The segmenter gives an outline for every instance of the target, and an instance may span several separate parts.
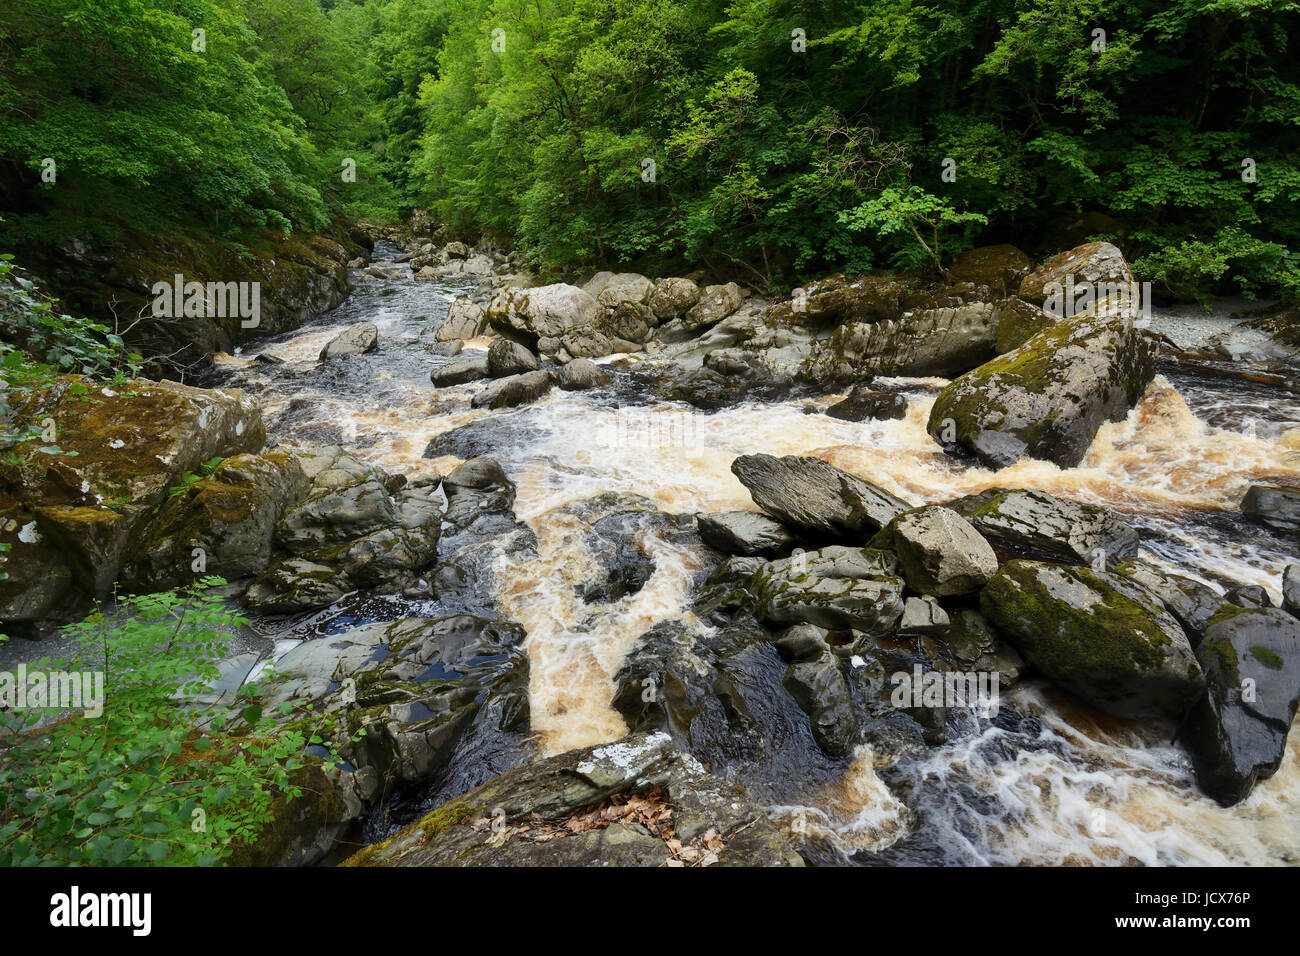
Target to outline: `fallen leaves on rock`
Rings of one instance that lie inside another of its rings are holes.
[[[614,795],[600,803],[555,820],[546,820],[538,813],[530,814],[517,824],[498,830],[492,839],[499,845],[512,835],[527,842],[540,843],[592,830],[601,829],[617,823],[638,825],[663,842],[671,855],[665,866],[710,866],[718,861],[718,853],[723,847],[722,837],[712,827],[691,841],[682,842],[673,831],[673,810],[664,791],[656,788],[645,792]],[[480,818],[471,823],[472,830],[492,831],[493,820],[489,818]]]

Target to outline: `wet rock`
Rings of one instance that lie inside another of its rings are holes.
[[[753,512],[731,512],[718,514],[697,515],[699,534],[706,544],[726,554],[749,556],[761,555],[770,556],[788,553],[795,543],[794,537],[779,523],[764,515]]]
[[[378,347],[378,331],[376,326],[370,323],[358,323],[346,329],[328,343],[321,351],[319,359],[323,361],[343,355],[354,355],[376,351]]]
[[[702,329],[715,324],[739,309],[743,302],[744,297],[739,286],[732,281],[723,285],[707,286],[702,290],[699,301],[689,309],[683,317],[685,327],[693,331]]]
[[[903,580],[896,575],[896,560],[887,552],[837,546],[831,546],[767,563],[755,573],[749,588],[756,597],[758,615],[765,621],[777,624],[807,623],[830,629],[855,629],[868,634],[883,634],[893,629],[903,611]]]
[[[557,382],[560,388],[567,391],[585,390],[610,384],[614,378],[611,374],[589,359],[572,359],[557,371]]]
[[[183,493],[169,497],[142,539],[133,545],[122,573],[122,582],[133,591],[163,591],[186,584],[198,576],[194,570],[196,548],[203,556],[202,572],[232,580],[258,574],[268,566],[272,556],[275,525],[287,508],[308,492],[309,482],[296,457],[280,452],[259,455],[238,455],[225,459],[210,476],[188,486]]]
[[[442,484],[448,502],[444,520],[459,532],[466,529],[482,516],[510,514],[515,498],[516,490],[499,463],[490,458],[481,456],[467,460],[443,478]]]
[[[1134,557],[1138,548],[1138,534],[1113,514],[1096,506],[1080,504],[1039,491],[993,488],[948,503],[948,507],[968,520],[983,537],[1004,554],[1054,562],[1089,564],[1098,559],[1099,550],[1107,561]]]
[[[1289,564],[1284,571],[1282,584],[1283,606],[1287,611],[1300,618],[1300,564]]]
[[[870,322],[847,322],[834,328],[828,337],[819,341],[801,370],[801,378],[826,387],[840,386],[858,382],[875,375],[908,376],[952,376],[972,368],[994,355],[1000,306],[994,303],[978,302],[959,306],[922,310],[883,320]]]
[[[487,361],[489,374],[496,379],[537,371],[539,367],[537,357],[528,349],[516,342],[506,339],[497,339],[489,349]]]
[[[340,455],[314,477],[309,495],[287,509],[276,527],[276,544],[292,554],[300,554],[349,541],[393,525],[398,520],[395,505],[384,483],[385,476],[373,467],[351,456]]]
[[[731,470],[747,489],[758,506],[790,529],[817,537],[842,537],[877,531],[896,516],[910,508],[908,504],[868,482],[816,458],[758,454],[741,456],[733,461]]]
[[[493,327],[508,337],[521,335],[529,344],[542,336],[560,336],[567,329],[577,326],[592,326],[601,315],[601,307],[595,298],[578,287],[559,283],[535,288],[501,290],[488,307],[488,318]]]
[[[795,369],[783,362],[773,350],[756,351],[736,348],[713,349],[702,358],[704,367],[724,377],[728,381],[742,384],[747,397],[770,401],[780,400],[786,397],[793,388]]]
[[[657,324],[682,318],[700,299],[700,291],[695,282],[684,278],[665,278],[657,281],[647,303],[657,320]]]
[[[1249,609],[1270,608],[1274,606],[1265,588],[1257,585],[1241,585],[1232,588],[1225,592],[1222,600],[1236,606]]]
[[[1020,347],[956,379],[941,391],[930,412],[929,433],[942,445],[964,449],[992,468],[1006,467],[1026,456],[1050,461],[1065,469],[1079,465],[1102,423],[1122,419],[1142,395],[1154,375],[1154,349],[1149,340],[1124,319],[1083,317],[1064,321],[1034,336]]]
[[[439,366],[430,373],[430,380],[435,386],[441,388],[459,385],[489,377],[491,373],[488,358],[483,357],[463,358]]]
[[[530,840],[529,831],[547,823],[563,823],[617,795],[630,797],[659,791],[672,810],[673,837],[689,847],[713,833],[722,839],[715,858],[720,865],[802,865],[802,861],[757,806],[735,788],[709,776],[693,757],[672,749],[668,734],[632,735],[618,742],[568,752],[504,774],[439,808],[386,841],[366,849],[345,862],[348,866],[631,865],[661,865],[672,855],[663,840],[631,824],[601,827],[545,841]],[[498,807],[506,829],[494,833],[490,821]],[[713,860],[701,852],[694,860]]]
[[[464,344],[462,340],[457,339],[451,341],[443,342],[426,346],[426,351],[433,355],[437,355],[448,358],[453,358],[460,355],[463,350]]]
[[[1200,697],[1205,685],[1200,666],[1178,622],[1162,608],[1149,606],[1144,592],[1119,575],[1075,567],[1019,560],[1008,563],[993,577],[981,595],[981,611],[1010,642],[1047,677],[1099,709],[1125,717],[1146,717],[1162,715],[1179,720]]]
[[[1247,515],[1276,531],[1293,535],[1300,531],[1300,489],[1275,485],[1252,485],[1247,492],[1241,506],[1242,513]]]
[[[774,642],[783,653],[794,657],[784,676],[783,685],[801,709],[809,716],[812,733],[819,746],[832,757],[847,757],[857,742],[858,721],[854,711],[852,694],[840,660],[825,642],[826,630],[807,624],[792,628]]]
[[[851,393],[843,400],[825,409],[828,416],[846,421],[859,422],[869,419],[882,420],[896,420],[906,418],[909,402],[906,396],[899,393],[876,391],[855,386]]]
[[[1013,296],[1000,308],[995,351],[1000,355],[1018,348],[1039,333],[1055,325],[1059,319],[1044,312],[1040,307]]]
[[[1049,259],[1023,279],[1017,292],[1018,297],[1035,305],[1043,306],[1054,283],[1063,286],[1071,276],[1076,287],[1086,283],[1105,286],[1126,287],[1133,281],[1133,276],[1120,250],[1114,245],[1104,242],[1090,242],[1059,254]],[[1061,318],[1068,318],[1076,313],[1072,303],[1059,313]]]
[[[980,612],[969,608],[955,608],[949,616],[949,626],[936,641],[938,647],[951,656],[957,667],[963,670],[998,674],[1000,688],[1010,688],[1027,669],[1027,664],[1019,652],[1007,642]]]
[[[474,408],[483,407],[497,409],[516,406],[532,402],[548,393],[554,385],[555,381],[550,371],[539,370],[496,380],[474,396],[470,403]]]
[[[1142,587],[1164,606],[1179,622],[1193,647],[1198,645],[1211,618],[1225,600],[1212,587],[1185,576],[1167,573],[1142,559],[1133,558],[1125,561],[1111,570]]]
[[[302,558],[294,557],[280,561],[260,575],[249,587],[244,598],[248,606],[268,614],[288,614],[325,606],[335,602],[350,590],[346,582],[331,567]]]
[[[625,303],[639,304],[646,302],[654,288],[654,283],[644,276],[632,273],[620,273],[611,276],[601,285],[596,295],[598,302],[605,307],[613,309]]]
[[[268,353],[260,353],[254,357],[252,361],[257,364],[262,365],[274,366],[286,364],[284,360]]]
[[[1201,789],[1226,807],[1244,800],[1257,783],[1273,775],[1284,757],[1287,736],[1300,701],[1300,622],[1280,609],[1241,609],[1226,605],[1210,624],[1197,654],[1206,676],[1206,692],[1192,710],[1179,736],[1191,754]]]
[[[451,303],[448,313],[435,334],[436,341],[467,340],[481,336],[487,330],[487,315],[483,307],[462,296]]]
[[[872,546],[895,550],[901,573],[911,589],[925,595],[947,597],[973,593],[981,589],[998,568],[997,556],[987,541],[972,525],[953,510],[938,506],[926,506],[906,512],[893,519],[872,542]]]

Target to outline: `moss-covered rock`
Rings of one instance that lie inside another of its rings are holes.
[[[1056,317],[1049,315],[1040,308],[1017,297],[1011,297],[1002,307],[999,313],[997,335],[995,349],[1000,356],[1021,346],[1035,335],[1051,327],[1058,321]]]
[[[880,634],[892,631],[902,613],[904,581],[896,574],[897,564],[892,553],[867,549],[833,546],[767,563],[755,573],[749,589],[757,598],[757,613],[762,620],[779,625],[806,623],[832,629],[854,629],[867,634]]]
[[[947,507],[965,517],[1003,556],[1029,558],[1060,563],[1092,564],[1100,558],[1107,563],[1136,556],[1139,543],[1139,534],[1111,511],[1057,497],[1038,490],[990,488],[976,495],[963,497],[948,503]]]
[[[981,595],[981,611],[1014,646],[1046,676],[1101,710],[1129,717],[1165,716],[1180,719],[1202,694],[1205,682],[1198,662],[1179,624],[1162,607],[1152,606],[1149,596],[1119,575],[1082,568],[1018,560],[1007,563],[990,581]]]
[[[1154,376],[1154,348],[1150,340],[1125,319],[1084,317],[1065,320],[1037,334],[1019,347],[958,378],[943,389],[933,405],[928,426],[931,436],[946,447],[963,449],[991,467],[1003,468],[1027,456],[1053,462],[1064,468],[1078,466],[1102,423],[1122,419],[1139,399]]]

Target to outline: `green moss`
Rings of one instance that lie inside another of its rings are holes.
[[[366,847],[343,862],[340,866],[351,867],[378,865],[391,861],[388,852],[397,843],[410,843],[414,837],[417,844],[425,843],[452,827],[474,818],[485,811],[485,807],[473,807],[465,800],[457,800],[441,806],[382,842]]]
[[[1206,623],[1206,630],[1233,618],[1247,612],[1247,609],[1238,606],[1230,603],[1225,603],[1220,605]]]
[[[1274,670],[1281,670],[1284,665],[1283,659],[1275,652],[1270,648],[1260,645],[1255,645],[1250,647],[1250,652],[1255,659],[1264,666]]]

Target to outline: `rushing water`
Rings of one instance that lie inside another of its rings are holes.
[[[916,504],[939,502],[994,486],[1036,488],[1121,512],[1142,531],[1144,557],[1213,583],[1241,582],[1266,586],[1277,598],[1287,554],[1283,541],[1241,521],[1234,511],[1252,479],[1300,474],[1300,398],[1272,385],[1160,375],[1126,420],[1103,426],[1081,466],[1066,471],[1044,462],[1024,462],[996,472],[951,461],[923,427],[941,379],[883,380],[911,400],[904,420],[848,423],[817,413],[838,396],[743,405],[709,414],[629,393],[625,375],[611,388],[572,393],[556,390],[532,406],[498,412],[469,408],[476,385],[435,390],[427,375],[438,361],[425,347],[453,298],[471,289],[468,279],[426,284],[408,279],[362,284],[343,306],[295,333],[258,343],[257,350],[285,360],[285,365],[253,364],[250,355],[220,357],[221,376],[260,395],[273,442],[342,444],[395,473],[446,473],[459,457],[422,458],[429,440],[481,420],[456,447],[467,457],[481,450],[498,460],[518,486],[517,515],[538,534],[538,552],[497,560],[493,582],[503,612],[527,627],[532,730],[546,753],[617,739],[627,728],[610,703],[614,674],[636,638],[657,622],[682,618],[708,559],[648,521],[630,532],[655,569],[642,589],[609,604],[587,604],[578,592],[600,569],[580,502],[606,492],[643,496],[669,514],[754,508],[748,494],[728,469],[742,453],[817,455]],[[982,720],[922,756],[893,762],[863,746],[849,763],[775,768],[757,792],[815,859],[869,863],[1283,863],[1300,861],[1300,774],[1295,734],[1279,773],[1238,807],[1223,809],[1195,789],[1187,757],[1171,741],[1173,726],[1124,722],[1094,713],[1041,683],[1029,682],[1005,695],[998,720]],[[430,609],[398,598],[382,598],[269,627],[273,638],[295,638]],[[338,362],[317,363],[318,352],[340,329],[361,320],[379,326],[380,351]],[[644,360],[635,355],[609,360],[617,370]],[[757,656],[755,669],[778,665]]]

